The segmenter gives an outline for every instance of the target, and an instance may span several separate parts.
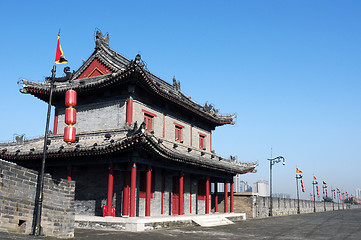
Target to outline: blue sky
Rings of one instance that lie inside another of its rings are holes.
[[[244,180],[252,183],[259,179],[269,179],[269,157],[281,155],[286,158],[287,166],[274,165],[274,192],[295,195],[295,169],[297,165],[304,173],[306,192],[302,197],[308,199],[313,174],[321,181],[353,193],[355,188],[361,187],[361,129],[360,125],[361,85],[361,1],[326,1],[123,1],[60,1],[56,2],[44,1],[6,1],[0,10],[3,36],[0,40],[0,65],[2,76],[2,85],[0,97],[2,109],[0,129],[0,142],[12,140],[14,133],[23,134],[28,138],[44,135],[46,104],[29,95],[19,93],[18,80],[22,78],[34,81],[43,81],[45,76],[50,76],[50,71],[54,62],[57,33],[61,27],[61,45],[71,68],[75,70],[93,53],[95,27],[110,35],[110,47],[128,58],[133,58],[140,52],[150,71],[171,83],[173,75],[180,81],[182,91],[199,103],[211,102],[223,113],[237,113],[237,125],[220,127],[214,132],[213,147],[217,153],[225,156],[236,155],[239,161],[259,161],[258,173],[244,175]],[[63,66],[58,65],[57,76],[61,76]]]

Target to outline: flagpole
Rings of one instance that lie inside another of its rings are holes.
[[[44,180],[45,164],[47,153],[47,143],[48,139],[49,127],[51,108],[53,89],[54,82],[55,78],[56,66],[54,63],[52,71],[52,75],[50,83],[50,90],[47,114],[45,133],[44,140],[43,151],[43,155],[41,169],[38,175],[38,182],[36,194],[35,207],[35,211],[34,215],[32,235],[38,236],[43,235],[41,224],[42,205],[43,201],[43,190]]]
[[[300,178],[301,180],[302,176],[301,174],[297,174],[296,172],[296,178],[297,194],[297,214],[300,214],[300,209],[299,194],[299,188],[298,183]]]

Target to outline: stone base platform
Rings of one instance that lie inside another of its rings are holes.
[[[164,228],[173,228],[189,226],[199,226],[201,221],[205,218],[209,219],[224,218],[229,220],[229,224],[234,222],[230,221],[238,221],[246,219],[246,213],[214,213],[216,214],[198,215],[165,216],[149,217],[103,217],[80,215],[75,215],[75,228],[83,228],[103,230],[110,230],[127,231],[136,232],[148,230],[152,230]],[[225,221],[221,221],[223,222],[218,225],[223,225]]]

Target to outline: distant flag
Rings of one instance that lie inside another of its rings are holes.
[[[296,167],[296,173],[301,173],[303,172]]]
[[[69,62],[65,59],[65,58],[63,54],[62,47],[61,49],[60,42],[60,31],[58,35],[57,45],[55,61],[55,64],[65,64]]]
[[[323,185],[327,185],[328,184],[324,181],[323,180]]]
[[[334,199],[336,199],[336,192],[334,192]]]
[[[313,175],[313,180],[316,181],[316,177],[314,176]]]
[[[338,192],[341,191],[337,188],[336,188]]]
[[[328,190],[326,187],[326,197],[328,198],[329,197]]]

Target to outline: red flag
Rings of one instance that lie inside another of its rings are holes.
[[[56,51],[55,64],[65,64],[69,62],[65,59],[65,58],[63,54],[62,47],[61,49],[60,42],[60,34],[58,34],[57,48]]]
[[[296,173],[301,173],[303,172],[296,167]]]
[[[301,180],[302,192],[306,192],[305,191],[304,181],[302,180]]]
[[[316,181],[316,177],[314,176],[313,175],[313,180]]]
[[[328,184],[324,181],[323,180],[323,185],[327,185]]]

